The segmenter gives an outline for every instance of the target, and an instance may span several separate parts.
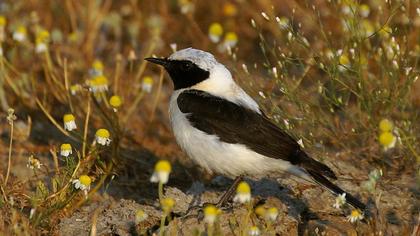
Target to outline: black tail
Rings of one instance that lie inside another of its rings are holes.
[[[299,149],[298,149],[294,155],[294,159],[298,161],[298,165],[302,167],[308,171],[313,171],[313,172],[322,174],[324,176],[328,177],[332,179],[337,179],[337,178],[333,171],[327,166],[326,165],[311,158],[303,151]],[[292,164],[296,164],[294,163],[292,162]]]
[[[346,192],[339,187],[328,180],[327,178],[320,174],[312,170],[307,170],[307,171],[316,182],[321,185],[325,187],[329,190],[336,195],[346,193],[346,202],[347,202],[354,207],[362,211],[364,211],[366,208],[365,204],[364,204],[350,194]]]

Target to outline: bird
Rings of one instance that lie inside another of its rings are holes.
[[[255,100],[250,96],[236,83],[227,67],[217,61],[211,53],[193,48],[186,48],[175,52],[166,58],[150,57],[144,59],[150,62],[162,66],[167,71],[174,85],[174,90],[170,98],[169,111],[169,117],[173,133],[178,144],[185,153],[198,165],[211,174],[215,173],[234,179],[234,183],[218,202],[218,206],[227,201],[231,196],[237,186],[244,176],[259,176],[271,173],[288,173],[311,183],[320,185],[336,195],[344,195],[347,203],[362,211],[366,208],[365,204],[335,184],[330,180],[336,180],[337,176],[328,166],[310,157],[295,140],[266,116]]]

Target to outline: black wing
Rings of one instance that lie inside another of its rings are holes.
[[[229,143],[237,143],[242,144],[254,151],[268,157],[285,160],[309,170],[336,179],[334,173],[325,165],[309,157],[299,146],[296,141],[274,124],[264,115],[255,112],[242,106],[199,90],[186,90],[178,96],[177,103],[181,112],[188,113],[187,118],[194,127],[209,134],[217,135],[221,141]]]

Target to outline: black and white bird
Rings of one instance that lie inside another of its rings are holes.
[[[169,74],[174,84],[174,91],[170,100],[169,116],[172,128],[177,142],[192,160],[209,172],[236,178],[235,183],[237,184],[241,176],[262,176],[271,173],[289,173],[309,182],[319,184],[338,196],[346,192],[328,179],[337,179],[333,171],[327,166],[309,157],[295,140],[272,122],[264,114],[257,103],[240,87],[235,83],[229,70],[222,64],[217,61],[213,55],[207,52],[191,48],[187,48],[176,52],[167,58],[146,58],[147,61],[163,66]],[[350,194],[346,193],[346,201],[356,208],[364,211],[365,205]],[[223,201],[230,195],[225,193]],[[230,194],[233,192],[231,187]]]

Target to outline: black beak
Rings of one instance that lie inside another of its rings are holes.
[[[164,67],[166,67],[168,65],[169,61],[167,58],[146,58],[144,59],[152,63],[160,65]]]

